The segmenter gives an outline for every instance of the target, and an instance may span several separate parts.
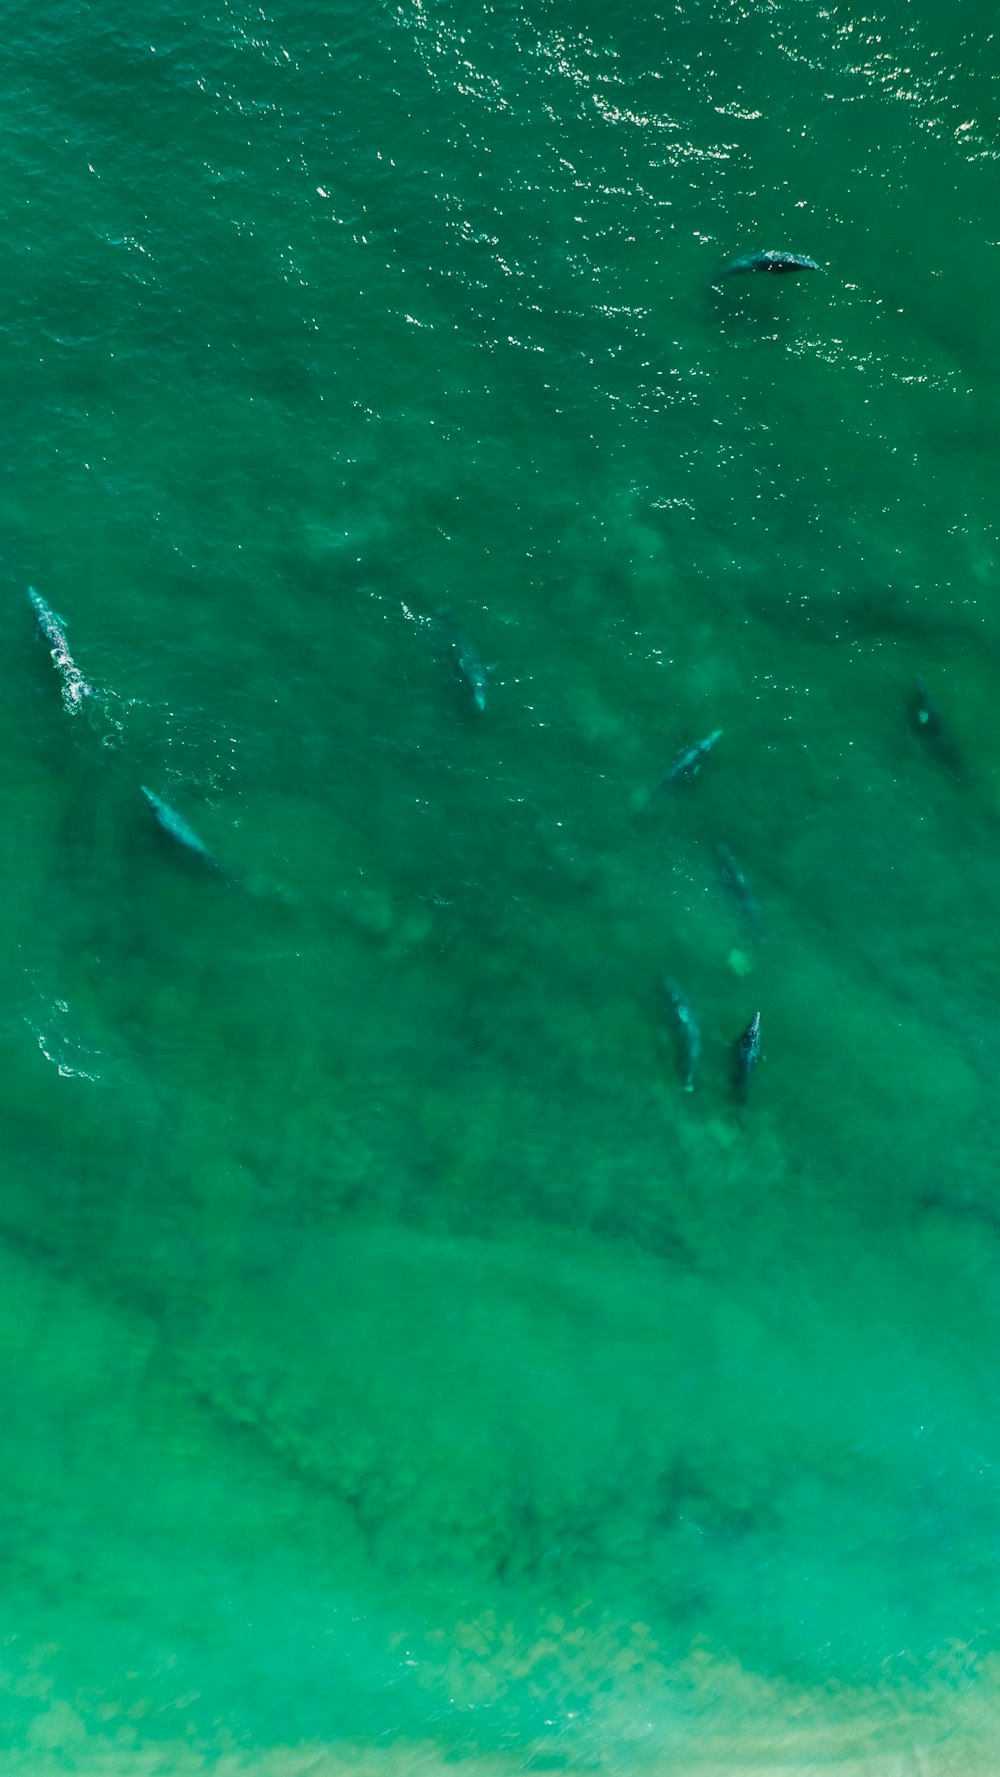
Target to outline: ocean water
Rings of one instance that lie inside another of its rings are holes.
[[[998,44],[989,7],[693,0],[662,6],[444,3],[11,6],[3,79],[2,928],[0,1769],[4,1771],[500,1777],[517,1771],[963,1774],[993,1771],[1000,1714],[1000,1186],[1000,720]],[[71,708],[32,619],[29,585],[57,612],[89,693]],[[719,278],[728,261],[765,247],[813,255],[819,273]],[[701,1030],[702,1058],[691,1094],[662,977],[678,981]],[[741,1106],[733,1088],[733,1041],[760,1010],[763,1056]],[[142,785],[188,820],[215,863],[186,852],[155,826]],[[683,747],[722,731],[697,778],[655,788]],[[484,710],[455,668],[466,636],[484,667]],[[760,915],[727,883],[717,847],[739,859]],[[936,720],[914,720],[919,674]]]

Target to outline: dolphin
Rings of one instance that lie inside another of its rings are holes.
[[[910,703],[910,717],[914,731],[922,737],[941,765],[960,781],[967,779],[968,773],[965,761],[922,676],[916,675]]]
[[[471,694],[474,706],[480,713],[486,710],[486,670],[471,639],[462,632],[456,632],[452,644],[455,654],[456,668],[462,681],[466,686]]]
[[[733,1062],[734,1088],[737,1097],[741,1102],[745,1099],[750,1080],[761,1056],[760,1020],[761,1016],[758,1010],[733,1047]]]
[[[459,679],[471,696],[473,707],[480,712],[484,712],[486,707],[487,671],[475,645],[469,636],[454,620],[445,608],[435,612],[434,620],[447,639],[447,644],[453,653],[455,669]]]
[[[821,269],[818,262],[807,256],[787,251],[775,250],[763,250],[737,259],[722,269],[721,276],[757,272],[776,274],[787,274]]]
[[[760,939],[763,923],[760,905],[740,864],[724,844],[720,843],[715,847],[722,877],[736,905],[751,936],[755,939]]]
[[[93,688],[86,681],[71,657],[62,621],[34,588],[29,587],[28,595],[33,607],[38,630],[49,646],[52,659],[62,679],[64,701],[69,712],[75,711],[85,697],[93,693]]]
[[[164,833],[176,843],[214,868],[218,868],[216,860],[200,838],[181,815],[145,786],[139,786],[157,823]]]
[[[683,1057],[686,1073],[682,1089],[687,1092],[694,1091],[694,1075],[701,1056],[701,1037],[689,1003],[680,987],[672,978],[665,976],[662,983],[664,991],[673,1011],[677,1026],[678,1045]]]
[[[723,730],[714,730],[703,739],[692,743],[677,755],[659,780],[647,791],[640,792],[633,802],[635,820],[643,820],[648,817],[661,792],[672,784],[691,781],[699,775],[706,758],[722,734]]]
[[[714,730],[706,737],[689,745],[676,756],[656,786],[658,790],[672,783],[693,780],[700,772],[707,756],[724,731]]]

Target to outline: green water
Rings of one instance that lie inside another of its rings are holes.
[[[626,5],[351,5],[76,7],[11,6],[3,77],[3,574],[0,1324],[2,1407],[0,1765],[6,1771],[372,1773],[782,1769],[988,1772],[1000,1713],[998,929],[1000,612],[996,160],[1000,49],[986,5],[677,4],[639,17]],[[92,695],[72,714],[32,620],[29,584],[58,612]],[[661,976],[681,982],[703,1034],[697,1089],[686,1095]],[[813,254],[822,274],[714,280],[727,260],[765,246]],[[155,828],[140,784],[180,810],[221,866],[202,867]],[[732,1098],[730,1045],[759,1008],[765,1050],[742,1112]],[[965,772],[906,720],[915,674],[924,674]],[[489,667],[482,714],[455,673],[443,608]],[[700,778],[645,799],[681,747],[722,729]],[[718,844],[738,857],[762,910],[758,938],[719,875]]]

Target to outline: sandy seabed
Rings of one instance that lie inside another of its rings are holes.
[[[682,1673],[689,1709],[668,1734],[635,1715],[610,1736],[605,1719],[599,1745],[582,1722],[563,1744],[556,1738],[492,1755],[446,1748],[430,1739],[399,1739],[383,1747],[316,1742],[254,1748],[221,1739],[211,1744],[190,1734],[145,1740],[140,1722],[118,1719],[95,1731],[67,1701],[53,1698],[36,1714],[19,1749],[0,1754],[0,1773],[44,1777],[72,1771],[103,1777],[289,1777],[444,1777],[462,1770],[470,1777],[508,1777],[523,1771],[583,1771],[617,1777],[697,1772],[699,1777],[794,1777],[823,1772],[828,1777],[992,1777],[996,1771],[1000,1709],[994,1661],[959,1688],[945,1680],[922,1688],[851,1692],[842,1687],[809,1691],[758,1680],[732,1664],[696,1650]]]

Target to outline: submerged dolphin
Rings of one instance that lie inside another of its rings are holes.
[[[662,986],[673,1011],[677,1026],[678,1046],[681,1052],[686,1071],[682,1090],[693,1093],[695,1071],[701,1056],[701,1037],[689,1003],[682,990],[672,978],[664,976]]]
[[[29,587],[28,595],[33,607],[38,630],[49,646],[52,659],[62,679],[64,703],[70,711],[77,710],[85,696],[92,695],[93,689],[85,680],[70,654],[62,622],[33,587]]]
[[[751,936],[758,940],[762,930],[762,916],[760,906],[744,871],[734,856],[724,844],[720,843],[715,847],[722,877],[736,905]]]
[[[181,815],[145,786],[140,786],[155,819],[164,833],[180,846],[196,855],[213,868],[218,868],[216,860],[200,838]]]
[[[486,670],[471,639],[459,631],[451,642],[455,652],[456,667],[460,677],[470,692],[476,709],[483,712],[486,706]]]
[[[650,814],[663,790],[673,784],[691,781],[699,775],[706,758],[721,736],[723,730],[714,730],[703,739],[693,742],[678,754],[658,781],[648,791],[642,792],[633,804],[635,819],[644,819]]]
[[[807,256],[780,250],[764,250],[741,257],[724,267],[720,275],[725,276],[734,274],[758,272],[777,274],[796,273],[800,271],[821,269],[818,262]]]
[[[910,702],[910,719],[914,729],[934,753],[940,764],[959,780],[964,780],[969,776],[966,763],[923,677],[918,675],[915,679],[913,692]]]
[[[448,646],[452,650],[456,672],[460,680],[470,694],[476,711],[484,712],[486,707],[487,671],[474,643],[464,630],[456,623],[447,610],[441,610],[436,613],[435,620],[438,626],[446,635]]]
[[[676,756],[656,786],[658,790],[672,783],[690,781],[698,775],[709,753],[724,731],[714,730],[706,737],[689,745]]]

